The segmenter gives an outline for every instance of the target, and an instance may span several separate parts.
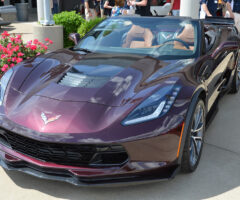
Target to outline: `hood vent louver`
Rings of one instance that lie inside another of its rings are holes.
[[[101,87],[109,81],[110,77],[103,77],[91,76],[78,73],[67,72],[63,77],[58,83],[61,85],[72,87],[90,88],[99,88]]]

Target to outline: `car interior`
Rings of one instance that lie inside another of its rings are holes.
[[[204,27],[205,31],[204,29],[205,33],[204,31],[205,43],[205,50],[206,48],[205,52],[207,52],[211,50],[214,45],[216,40],[216,36],[217,34],[215,30],[210,27],[206,27],[206,26]]]

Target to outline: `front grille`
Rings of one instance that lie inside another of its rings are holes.
[[[119,145],[108,145],[86,144],[73,144],[53,143],[43,142],[28,138],[9,131],[1,131],[0,135],[6,139],[5,144],[3,143],[1,144],[6,145],[6,140],[12,148],[12,149],[18,152],[37,159],[42,161],[49,162],[62,165],[74,166],[105,167],[116,166],[120,166],[127,162],[128,156],[123,146]]]

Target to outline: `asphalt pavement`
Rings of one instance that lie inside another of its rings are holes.
[[[173,180],[162,182],[152,183],[141,185],[122,187],[109,187],[105,188],[85,187],[78,187],[65,183],[58,182],[39,179],[19,172],[6,171],[0,168],[0,200],[47,200],[60,199],[83,200],[144,200],[175,200],[173,199],[182,200],[217,199],[227,199],[236,200],[240,199],[240,118],[240,93],[236,95],[228,95],[222,98],[219,104],[219,110],[215,118],[206,132],[205,141],[202,157],[199,166],[195,172],[191,174],[178,174]],[[24,25],[18,24],[19,29],[13,28],[11,31],[18,33],[25,32],[24,36],[25,40],[32,39],[31,34],[30,23]]]

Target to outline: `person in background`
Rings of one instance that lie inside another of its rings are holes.
[[[56,14],[59,13],[59,0],[51,0],[50,2],[51,4],[52,14]]]
[[[112,9],[111,17],[112,16],[118,16],[123,14],[124,4],[125,4],[125,0],[115,0],[115,5]]]
[[[95,0],[95,6],[96,16],[98,17],[100,14],[100,0]]]
[[[111,16],[112,9],[115,5],[115,0],[106,0],[104,4],[104,15],[107,16]]]
[[[227,8],[228,13],[229,11],[229,17],[234,18],[235,24],[239,32],[240,32],[240,0],[227,0],[226,6]]]
[[[169,12],[171,12],[173,16],[179,16],[180,14],[180,0],[168,0],[167,3],[171,3],[171,11]]]
[[[222,13],[219,15],[218,9],[220,4],[223,4],[221,3],[226,2],[226,0],[200,0],[200,4],[201,8],[200,13],[200,18],[205,18],[206,16],[211,17],[215,17],[220,16],[224,15]]]
[[[129,1],[129,6],[133,6],[137,8],[136,9],[135,14],[137,14],[141,16],[152,16],[150,9],[151,0],[135,0],[133,1]]]
[[[85,13],[85,17],[88,22],[90,20],[96,18],[95,4],[95,0],[84,0]]]
[[[105,17],[104,12],[104,0],[100,0],[100,12],[101,18]]]

